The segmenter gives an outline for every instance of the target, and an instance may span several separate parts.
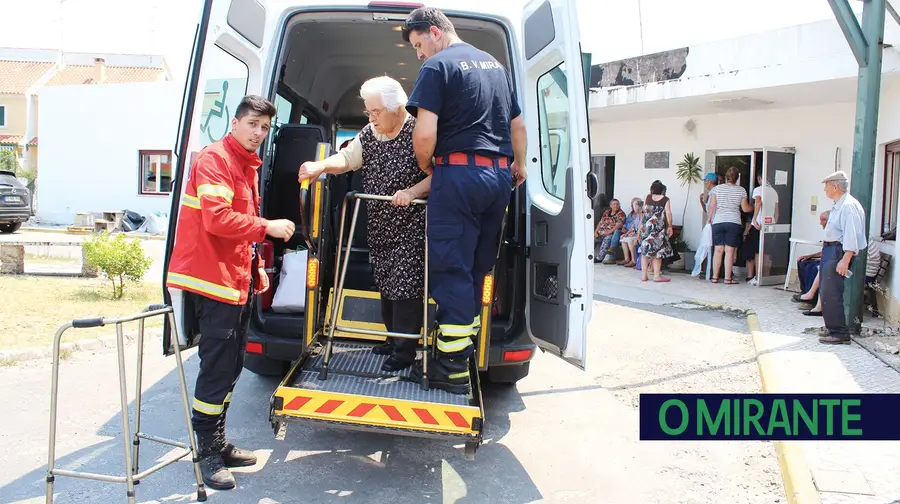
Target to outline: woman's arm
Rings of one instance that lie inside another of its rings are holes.
[[[708,215],[708,221],[711,225],[717,209],[717,199],[714,193],[710,199],[710,203]]]
[[[670,238],[673,234],[674,230],[673,228],[673,224],[671,208],[671,200],[667,200],[665,208],[667,223],[668,228],[667,229],[667,233]]]

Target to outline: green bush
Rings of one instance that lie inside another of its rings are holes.
[[[152,264],[151,258],[147,256],[142,247],[139,239],[126,241],[124,234],[117,234],[115,238],[111,238],[109,232],[104,232],[84,241],[82,245],[85,259],[89,266],[95,267],[105,275],[113,284],[113,299],[122,299],[124,292],[124,283],[126,279],[133,282],[137,282],[141,280]]]

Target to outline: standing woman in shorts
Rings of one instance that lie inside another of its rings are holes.
[[[748,213],[754,208],[749,204],[747,190],[736,184],[740,172],[734,167],[729,167],[726,173],[724,184],[719,185],[710,197],[709,220],[712,226],[712,233],[714,250],[713,269],[711,282],[718,283],[719,273],[722,267],[722,258],[723,252],[725,257],[725,284],[737,284],[731,276],[737,249],[741,244],[743,231],[741,210]]]

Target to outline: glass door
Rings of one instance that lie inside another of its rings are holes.
[[[760,232],[759,265],[759,286],[782,284],[786,276],[790,259],[790,245],[795,155],[792,149],[765,148],[763,152],[762,169],[762,208],[761,212],[762,228]]]

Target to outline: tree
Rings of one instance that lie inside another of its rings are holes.
[[[138,238],[126,242],[124,234],[119,234],[111,240],[109,232],[105,231],[101,234],[97,235],[83,242],[84,256],[89,265],[98,268],[113,285],[113,299],[121,299],[124,294],[124,283],[126,279],[133,282],[140,281],[152,264],[152,260],[145,253]]]
[[[682,218],[682,227],[684,224],[684,219],[686,212],[686,208],[690,198],[690,190],[692,185],[701,181],[702,170],[699,159],[692,153],[686,153],[682,161],[677,164],[677,177],[682,183],[682,187],[688,185],[688,194],[685,201]]]

